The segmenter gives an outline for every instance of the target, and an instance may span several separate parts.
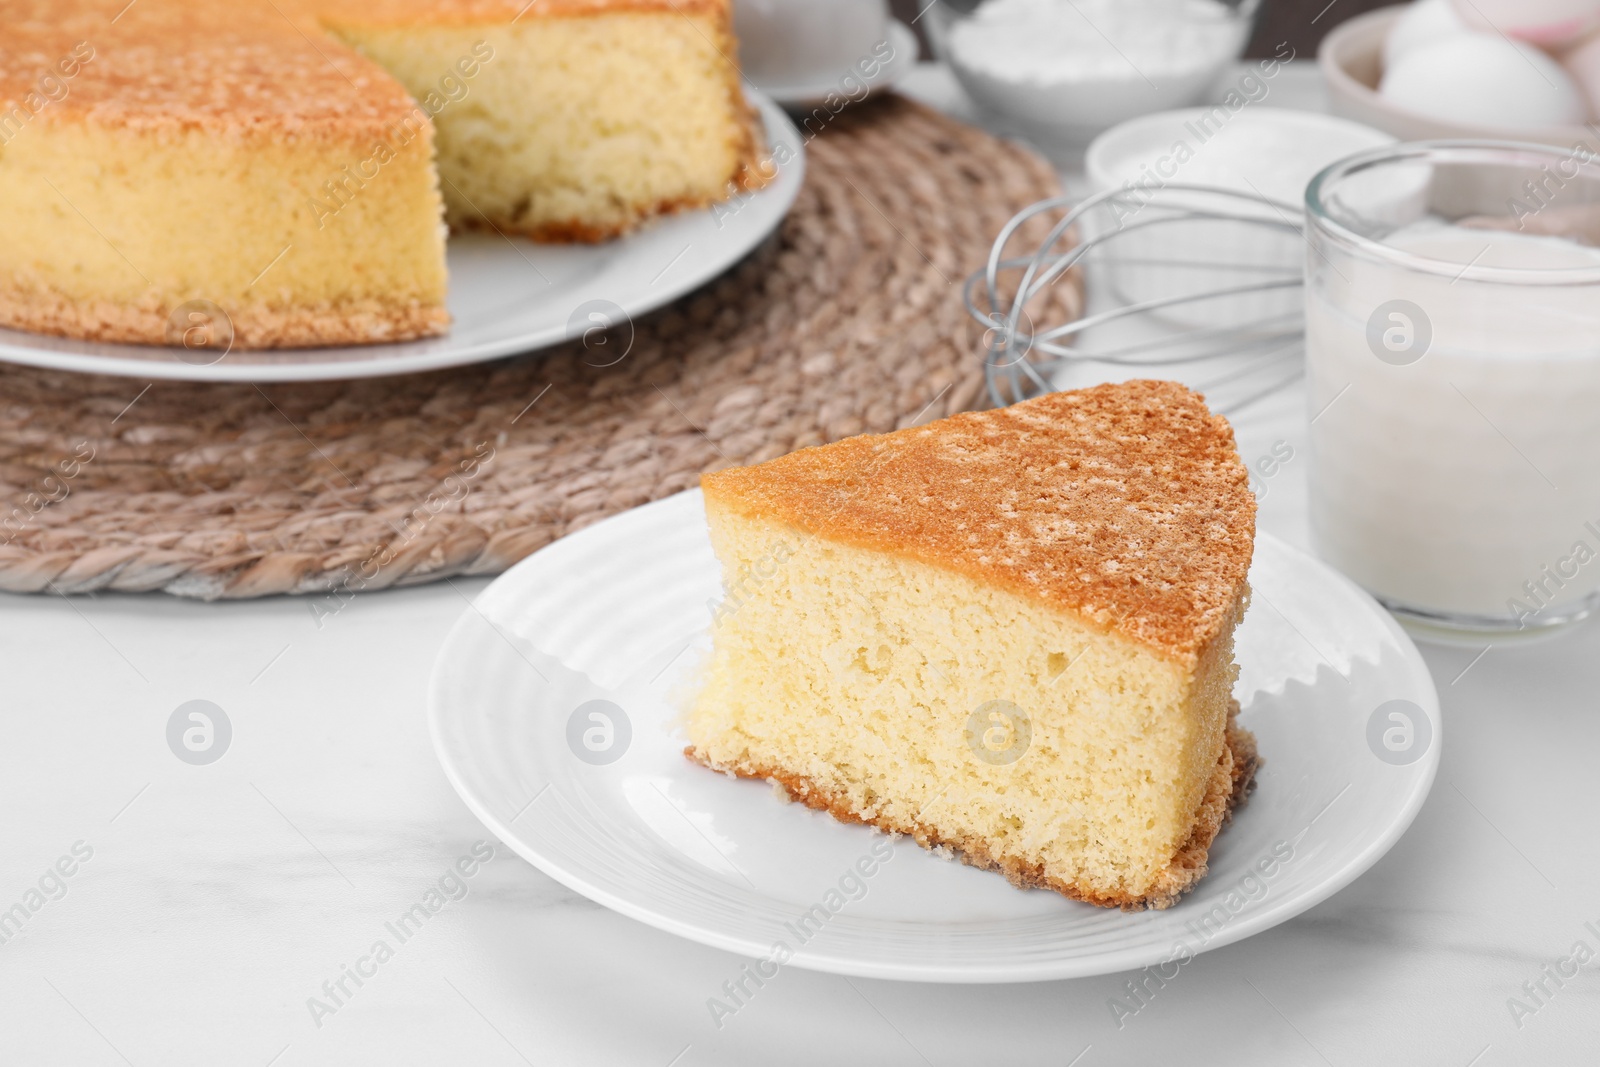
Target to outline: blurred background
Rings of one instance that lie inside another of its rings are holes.
[[[1391,4],[1394,0],[1264,0],[1256,29],[1245,55],[1252,57],[1271,56],[1281,43],[1287,42],[1298,57],[1312,58],[1323,37],[1338,24],[1355,16]],[[927,40],[917,13],[930,5],[930,0],[891,0],[891,11],[902,21],[915,26],[922,46],[922,59],[930,58]]]

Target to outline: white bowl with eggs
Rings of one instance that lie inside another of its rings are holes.
[[[1554,57],[1498,34],[1475,34],[1471,40],[1406,42],[1402,46],[1416,49],[1395,59],[1390,38],[1411,4],[1363,14],[1340,25],[1324,41],[1317,55],[1335,114],[1382,130],[1403,141],[1471,138],[1542,143],[1570,149],[1582,144],[1600,152],[1600,132],[1579,113],[1569,116],[1576,121],[1542,122],[1539,117],[1565,110],[1568,91],[1563,83],[1576,81],[1566,72],[1551,77],[1545,63],[1560,70]],[[1466,110],[1494,110],[1512,121],[1474,121],[1446,115],[1464,109],[1462,95],[1451,83],[1456,78],[1489,107],[1473,109],[1469,99]],[[1378,89],[1384,78],[1386,44],[1395,63],[1394,75],[1405,74],[1400,84],[1390,83],[1387,96]],[[1585,48],[1600,63],[1600,53],[1592,41]],[[1439,33],[1442,28],[1423,26],[1420,34]],[[1515,121],[1519,115],[1528,115],[1532,121]]]

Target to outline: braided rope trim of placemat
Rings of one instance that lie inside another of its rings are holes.
[[[980,331],[961,306],[960,283],[985,258],[994,235],[1018,208],[1059,191],[1054,171],[1032,153],[900,98],[889,97],[834,116],[809,144],[807,185],[778,233],[735,269],[689,297],[595,342],[466,369],[382,379],[266,386],[141,381],[6,367],[0,374],[0,589],[19,592],[163,591],[207,599],[318,592],[322,613],[337,610],[354,592],[502,570],[552,540],[615,513],[694,486],[703,471],[753,462],[861,432],[881,432],[967,409],[981,401]],[[1066,285],[1057,296],[1075,312],[1080,291]]]

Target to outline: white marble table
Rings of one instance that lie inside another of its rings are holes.
[[[0,597],[0,730],[0,1065],[508,1064],[1015,1063],[1099,1065],[1197,1061],[1248,1064],[1547,1064],[1593,1062],[1600,1032],[1600,958],[1559,982],[1547,976],[1579,941],[1600,952],[1600,868],[1592,784],[1600,751],[1600,625],[1518,649],[1424,648],[1442,696],[1446,728],[1441,775],[1412,830],[1374,869],[1333,899],[1270,932],[1200,957],[1120,1028],[1109,1006],[1130,975],[1017,986],[935,986],[853,980],[789,969],[719,1030],[705,1006],[739,961],[595,907],[489,841],[461,900],[452,901],[402,945],[385,928],[487,835],[449,788],[431,752],[423,717],[423,692],[437,645],[482,580],[363,595],[320,626],[304,599],[205,605],[156,596]],[[221,761],[196,767],[173,757],[165,732],[176,707],[199,698],[225,709],[234,735]],[[1290,392],[1237,418],[1247,461],[1283,441],[1304,454],[1302,398]],[[1262,527],[1304,544],[1303,465],[1292,460],[1263,487]],[[936,72],[923,72],[917,91],[959,108]],[[311,998],[342,981],[336,1009],[313,1013]],[[16,930],[3,909],[41,901]],[[398,946],[382,963],[366,955],[380,937]]]

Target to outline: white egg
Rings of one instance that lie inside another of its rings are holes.
[[[1401,57],[1392,68],[1385,71],[1380,86],[1381,95],[1395,105],[1425,116],[1462,124],[1527,129],[1583,123],[1587,113],[1585,99],[1569,74],[1552,58],[1532,46],[1484,34],[1466,34],[1414,49]]]
[[[1384,44],[1384,70],[1392,67],[1401,55],[1427,44],[1469,32],[1449,0],[1417,0],[1406,8],[1390,29]]]
[[[1468,27],[1476,30],[1501,34],[1549,48],[1558,48],[1575,41],[1600,25],[1600,0],[1452,0],[1456,12]]]
[[[1579,85],[1588,98],[1591,119],[1600,120],[1600,34],[1596,36],[1564,55],[1561,61],[1564,67]]]

